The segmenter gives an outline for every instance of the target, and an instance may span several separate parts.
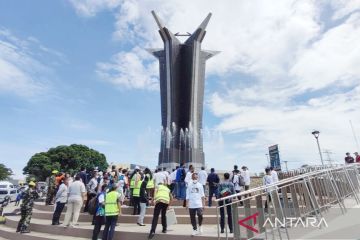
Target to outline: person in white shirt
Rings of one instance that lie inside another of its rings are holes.
[[[198,174],[198,181],[202,184],[204,189],[204,193],[206,192],[205,189],[206,191],[206,187],[207,177],[208,175],[206,171],[205,172],[205,167],[201,167],[201,169]]]
[[[249,190],[251,182],[250,173],[247,167],[245,166],[243,166],[242,169],[241,173],[240,173],[243,177],[245,185],[244,188],[245,191]]]
[[[179,167],[178,165],[175,170],[174,168],[173,170],[169,177],[171,183],[170,184],[170,190],[173,195],[177,194],[176,193],[176,178],[177,170]]]
[[[279,181],[278,177],[278,173],[275,171],[273,167],[270,167],[272,179],[273,181],[273,183],[277,183]]]
[[[171,184],[170,179],[170,175],[168,171],[166,171],[166,167],[165,169],[164,167],[162,172],[166,178],[166,185],[170,186],[169,185]]]
[[[184,182],[185,180],[186,186],[191,182],[192,178],[192,173],[194,173],[194,169],[193,165],[189,165],[189,169],[187,173]]]
[[[243,187],[241,183],[240,178],[242,178],[241,174],[240,176],[240,172],[239,170],[235,170],[234,169],[233,174],[231,181],[234,185],[235,194],[236,193],[240,193],[243,189]],[[237,196],[238,200],[241,200],[241,196]],[[240,206],[244,205],[243,204],[243,202],[240,202]]]
[[[173,169],[172,173],[170,175],[170,179],[172,183],[175,183],[176,179],[177,168],[178,169],[179,168],[177,165],[176,169]]]
[[[161,169],[160,167],[156,173],[155,172],[153,176],[155,187],[156,188],[160,183],[166,185],[167,185],[167,180],[166,176],[161,170]]]
[[[67,201],[68,191],[68,179],[66,178],[65,177],[63,181],[60,185],[55,197],[56,208],[55,209],[52,220],[52,225],[60,225],[60,222],[59,222],[61,214]]]
[[[272,173],[270,168],[266,168],[265,171],[265,176],[263,178],[263,184],[264,186],[268,186],[274,183],[273,180]],[[265,202],[265,207],[264,209],[266,214],[268,211],[268,202],[271,202],[271,191],[272,191],[277,188],[275,187],[267,187],[265,190],[265,191],[267,194],[267,198]]]
[[[198,235],[202,233],[203,212],[205,204],[205,196],[202,184],[198,182],[198,174],[196,173],[191,173],[192,179],[193,180],[189,182],[187,187],[186,194],[187,207],[189,211],[191,222],[193,228],[193,232],[192,234],[193,236]],[[196,215],[198,216],[198,220],[199,228],[197,226]]]
[[[86,187],[87,187],[87,198],[84,209],[84,212],[87,212],[88,210],[88,205],[90,201],[93,197],[96,197],[97,193],[97,188],[98,184],[97,177],[98,179],[97,173],[98,175],[98,171],[93,171],[92,173],[92,177],[90,181],[88,183]]]
[[[68,200],[67,209],[63,225],[66,227],[70,226],[71,216],[72,218],[72,225],[77,225],[77,222],[79,217],[80,211],[84,201],[86,195],[86,191],[84,183],[83,184],[79,175],[77,175],[74,182],[69,186],[68,191]]]
[[[126,185],[126,175],[127,171],[126,169],[122,169],[121,173],[119,174],[117,186],[117,190],[118,192],[121,196],[121,204],[124,208],[125,193],[124,189]]]

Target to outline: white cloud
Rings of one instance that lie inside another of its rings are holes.
[[[37,95],[45,93],[48,90],[49,84],[46,80],[46,76],[51,72],[51,68],[45,64],[35,55],[43,53],[45,52],[40,47],[44,47],[37,42],[34,48],[34,40],[23,40],[16,37],[7,29],[0,28],[0,92],[13,93],[22,97],[33,97]],[[49,51],[53,51],[51,49],[45,48]],[[59,54],[61,53],[55,52]]]
[[[127,52],[122,51],[110,62],[100,66],[100,73],[109,81],[127,88],[144,88],[146,82],[156,82],[156,58],[151,59],[145,54],[139,53],[142,48],[163,46],[150,12],[153,8],[173,32],[192,32],[209,12],[213,13],[203,44],[203,49],[220,50],[221,54],[208,61],[207,73],[215,76],[221,88],[208,90],[208,106],[212,113],[219,118],[218,130],[224,133],[225,144],[216,151],[222,153],[224,159],[234,162],[239,154],[252,164],[265,159],[264,153],[269,145],[279,143],[283,159],[310,162],[318,161],[314,140],[310,133],[313,128],[318,128],[321,132],[321,141],[325,147],[337,152],[340,160],[343,153],[354,148],[348,120],[352,119],[355,126],[360,126],[358,107],[360,103],[359,96],[360,71],[357,66],[360,59],[360,53],[358,45],[360,41],[360,0],[305,1],[268,1],[264,0],[244,1],[211,1],[207,0],[191,1],[168,1],[154,0],[148,1],[122,0],[112,6],[105,5],[114,12],[115,20],[114,40],[135,46]],[[94,7],[99,11],[106,8],[87,2],[89,10]],[[214,145],[210,142],[206,148],[211,151],[209,146]],[[235,134],[240,140],[233,140]]]
[[[332,18],[335,20],[338,20],[354,12],[359,10],[360,6],[360,0],[331,0],[330,3],[331,6],[335,12],[334,13]]]
[[[121,52],[113,56],[110,62],[97,64],[97,73],[102,79],[120,87],[139,89],[155,90],[159,89],[157,75],[158,77],[158,65],[152,61],[151,55],[144,50],[139,48],[135,48],[130,52]]]
[[[184,1],[164,1],[156,0],[143,2],[131,0],[119,0],[116,5],[113,0],[110,5],[104,1],[102,5],[97,1],[86,1],[79,4],[71,1],[77,11],[94,13],[106,9],[113,9],[115,17],[115,23],[114,38],[119,41],[136,46],[128,52],[136,54],[133,49],[152,47],[162,47],[161,39],[157,31],[157,27],[149,11],[154,10],[162,17],[171,31],[176,32],[193,32],[209,11],[213,13],[213,18],[208,27],[208,31],[204,41],[203,48],[214,50],[221,50],[221,54],[208,62],[208,74],[222,74],[234,72],[242,72],[256,76],[259,80],[273,84],[280,84],[274,80],[280,78],[285,78],[288,65],[292,62],[298,51],[305,47],[317,34],[321,30],[321,26],[318,22],[319,8],[311,1],[278,1],[274,2],[264,1],[232,1],[227,5],[218,1],[198,1],[194,2]],[[151,58],[152,64],[157,64],[157,59]]]
[[[360,70],[358,66],[360,59],[360,50],[358,46],[360,41],[360,14],[353,14],[342,24],[331,29],[324,33],[318,41],[314,42],[310,47],[303,51],[297,60],[290,70],[290,76],[293,77],[298,89],[303,92],[308,89],[312,90],[316,90],[328,87],[329,86],[343,86],[347,87],[355,84],[359,84]]]

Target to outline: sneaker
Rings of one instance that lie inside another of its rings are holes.
[[[162,233],[167,233],[167,231],[168,230],[164,229],[163,228]]]
[[[192,235],[193,236],[199,235],[199,231],[197,230],[193,230]]]
[[[224,233],[224,229],[223,230],[222,228],[221,233]]]
[[[202,226],[199,226],[198,229],[199,233],[202,234],[203,232]]]

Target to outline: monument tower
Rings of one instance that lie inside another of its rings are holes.
[[[162,122],[161,143],[158,162],[158,167],[163,167],[171,169],[183,162],[187,165],[192,164],[197,168],[204,166],[204,159],[202,129],[204,91],[205,61],[219,52],[213,51],[201,50],[201,44],[206,32],[205,30],[211,16],[211,12],[192,34],[173,34],[163,23],[153,10],[152,13],[159,28],[159,32],[164,44],[164,49],[148,49],[159,60],[160,74],[161,110]],[[187,40],[182,44],[176,36],[188,36]]]

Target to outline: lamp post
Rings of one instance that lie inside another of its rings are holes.
[[[288,164],[287,166],[288,161],[287,160],[282,162],[286,163],[285,164],[286,172],[288,172]]]
[[[323,167],[324,165],[324,164],[321,150],[318,138],[319,138],[319,136],[320,132],[316,130],[315,129],[312,133],[314,136],[317,142],[318,149],[322,165]]]

